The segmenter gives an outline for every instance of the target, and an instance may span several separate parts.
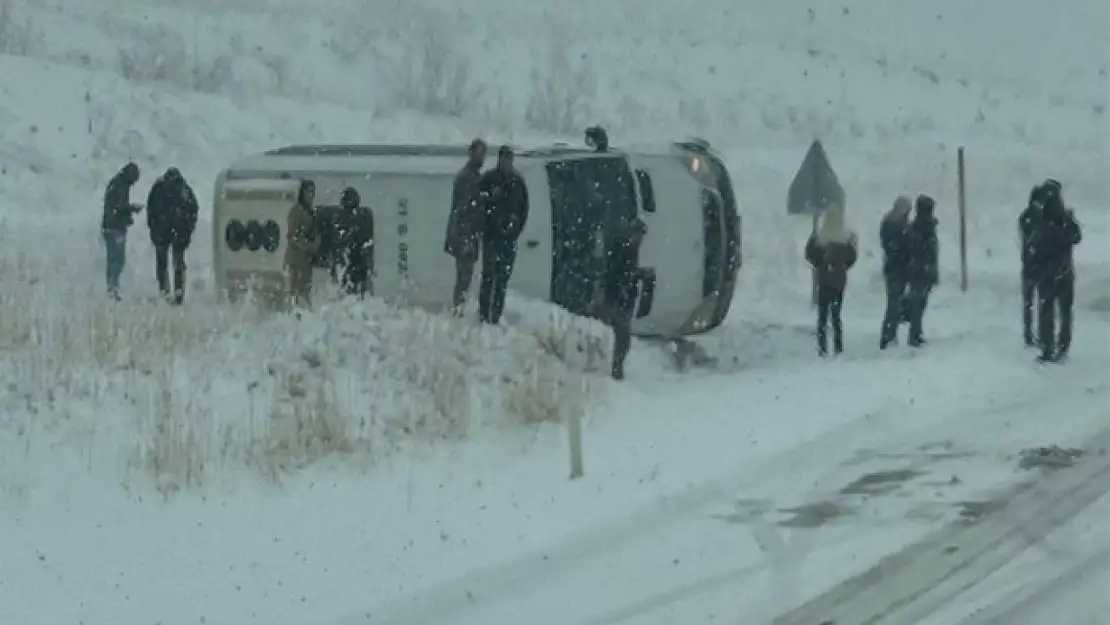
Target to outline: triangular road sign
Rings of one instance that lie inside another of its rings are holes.
[[[798,171],[788,190],[787,207],[788,214],[813,215],[822,213],[834,204],[844,208],[845,194],[831,165],[820,141],[815,139],[806,154]]]

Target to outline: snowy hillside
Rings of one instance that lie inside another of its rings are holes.
[[[0,621],[16,623],[311,624],[398,623],[565,623],[759,622],[807,600],[942,524],[988,507],[1031,472],[1018,469],[1021,449],[1044,445],[1079,447],[1105,423],[1110,364],[1110,75],[1110,7],[1100,0],[962,0],[815,3],[798,0],[682,3],[611,0],[560,12],[550,4],[484,0],[283,1],[0,0]],[[745,220],[744,267],[732,315],[723,328],[699,341],[720,366],[680,374],[657,347],[635,346],[626,384],[612,383],[576,347],[606,331],[533,302],[511,301],[508,328],[492,329],[372,303],[332,305],[300,321],[218,304],[211,287],[210,231],[202,223],[189,254],[189,295],[181,310],[155,305],[152,251],[141,225],[129,237],[122,306],[105,301],[98,209],[106,179],[130,158],[144,168],[137,195],[171,164],[181,169],[200,195],[204,221],[215,173],[235,156],[295,142],[578,140],[581,127],[600,121],[616,142],[704,135],[727,155]],[[1058,177],[1086,230],[1078,251],[1077,344],[1066,367],[1041,370],[1021,346],[1015,219],[1034,182]],[[833,363],[814,358],[807,269],[800,255],[810,222],[785,216],[785,191],[812,138],[821,137],[847,190],[849,219],[860,235],[862,258],[850,281],[846,305],[847,355]],[[927,320],[928,349],[880,353],[876,346],[883,296],[875,231],[895,195],[920,191],[938,199],[943,269]],[[958,291],[955,162],[956,146],[967,147],[970,292]],[[585,415],[586,478],[567,482],[564,419]]]

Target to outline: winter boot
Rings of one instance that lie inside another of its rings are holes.
[[[611,375],[614,380],[621,381],[625,379],[624,367],[622,363],[613,363]]]

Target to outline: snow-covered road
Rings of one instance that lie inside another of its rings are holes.
[[[1031,543],[1019,556],[964,594],[946,609],[935,614],[920,625],[1043,625],[1051,623],[1067,623],[1071,625],[1101,625],[1107,622],[1110,611],[1110,534],[1110,495],[1103,495],[1067,523],[1053,530],[1042,539]],[[1102,474],[1102,488],[1110,490],[1108,475]]]
[[[559,614],[561,623],[588,625],[723,622],[767,623],[786,607],[799,604],[952,521],[975,519],[995,509],[1014,486],[1035,481],[1040,471],[1018,471],[1018,451],[1038,440],[1083,446],[1099,426],[1108,403],[1110,383],[1097,369],[1046,370],[1004,401],[992,393],[923,397],[911,405],[888,406],[840,423],[805,442],[742,465],[716,479],[700,483],[618,519],[585,528],[561,542],[417,592],[401,602],[339,621],[339,625],[420,623],[499,624],[527,622],[539,615]],[[968,352],[957,345],[945,349],[940,342],[929,358]],[[1066,413],[1068,420],[1051,418]]]

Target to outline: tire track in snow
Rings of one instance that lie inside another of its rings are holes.
[[[485,605],[568,572],[617,545],[628,543],[686,516],[698,508],[719,499],[727,499],[748,485],[765,481],[767,475],[790,475],[797,465],[828,456],[827,449],[854,449],[863,443],[872,448],[919,440],[923,434],[935,432],[944,423],[982,419],[989,415],[1004,416],[1016,410],[1059,402],[1059,395],[1031,393],[1002,403],[994,403],[983,397],[986,404],[949,414],[936,420],[912,418],[912,412],[902,403],[890,406],[877,415],[857,417],[785,452],[746,461],[724,476],[685,489],[673,495],[661,498],[619,518],[584,528],[555,544],[510,560],[472,571],[458,578],[435,585],[385,606],[335,621],[335,625],[408,625],[414,623],[428,625],[447,619],[479,603]],[[674,601],[753,574],[769,567],[765,564],[750,569],[746,567],[690,586],[685,592],[676,591],[667,601],[646,601],[643,610],[655,609]],[[1060,393],[1090,393],[1093,389],[1089,379],[1063,378]],[[1093,390],[1101,395],[1110,387],[1110,383],[1100,380]],[[839,456],[833,456],[823,469],[837,465]],[[589,623],[620,622],[599,617]],[[886,433],[876,436],[877,429]]]
[[[782,538],[780,532],[770,524],[765,522],[754,527],[753,531],[764,534],[756,537],[761,544],[776,543],[762,550],[768,554],[764,562],[750,565],[684,584],[673,589],[610,611],[602,616],[585,621],[579,625],[617,625],[633,618],[646,615],[668,606],[714,590],[745,578],[779,566],[776,562],[769,562],[776,552],[780,552],[790,547]],[[979,411],[972,414],[962,412],[939,423],[933,422],[910,431],[905,430],[901,432],[905,440],[920,441],[916,434],[933,429],[946,422],[973,418],[981,425],[988,417],[1007,417],[1009,412],[1018,406],[1026,410],[1058,401],[1057,396],[1042,396],[1032,401],[1024,399],[994,407],[988,411]],[[1093,391],[1092,404],[1099,408],[1103,405],[1100,399],[1110,388],[1110,383],[1104,383],[1088,391]],[[1012,491],[1017,492],[1031,487],[1035,480],[1025,480],[1014,487]],[[835,472],[837,477],[846,474],[856,475],[859,471],[851,466]],[[831,476],[824,476],[823,482],[831,481]],[[811,625],[822,625],[822,621],[814,621]],[[788,584],[792,580],[783,580]],[[844,625],[837,621],[836,625]]]
[[[1110,491],[1110,456],[1105,452],[1110,445],[1110,429],[1105,429],[1089,440],[1089,460],[1038,481],[1022,483],[1013,489],[1007,505],[970,525],[950,525],[882,561],[874,567],[774,620],[772,625],[910,625],[919,622],[986,578]]]
[[[1110,544],[1108,544],[1054,578],[1047,581],[1041,580],[1026,585],[1009,595],[1006,602],[993,605],[985,611],[964,620],[961,625],[1011,625],[1015,623],[1030,622],[1027,613],[1030,608],[1094,572],[1107,570],[1110,565]]]

